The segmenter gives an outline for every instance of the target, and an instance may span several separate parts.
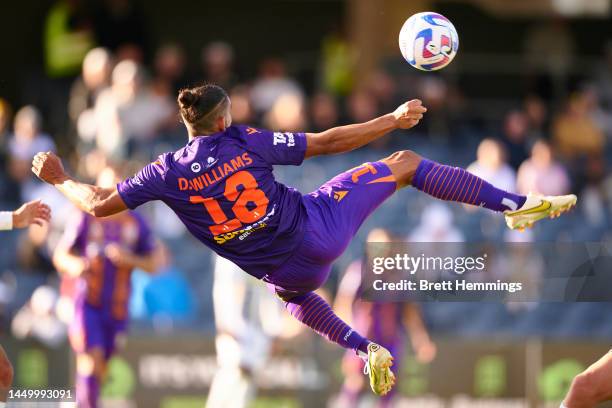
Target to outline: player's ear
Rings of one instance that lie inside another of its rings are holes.
[[[216,124],[217,130],[221,132],[225,130],[228,126],[226,123],[226,119],[225,116],[219,116],[216,120]]]

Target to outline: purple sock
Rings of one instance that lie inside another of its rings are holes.
[[[78,374],[76,384],[76,401],[78,407],[89,408],[96,408],[98,405],[98,401],[100,390],[100,386],[98,378],[94,375],[84,376]]]
[[[501,212],[508,210],[515,210],[519,208],[525,203],[526,197],[501,190],[480,178],[461,168],[443,165],[423,158],[416,171],[412,183],[414,187],[430,195],[443,200],[460,202],[484,207],[491,210]]]
[[[356,332],[339,318],[333,311],[328,303],[314,292],[310,292],[292,298],[285,302],[285,306],[292,316],[311,328],[316,332],[321,335],[345,348],[357,350],[367,353],[367,348],[369,341]]]

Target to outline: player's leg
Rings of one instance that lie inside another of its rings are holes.
[[[217,408],[238,408],[247,407],[255,396],[256,388],[253,380],[252,373],[265,364],[269,353],[270,339],[261,331],[260,326],[249,320],[245,314],[246,301],[254,302],[253,284],[261,285],[261,282],[255,281],[237,266],[227,259],[217,256],[214,269],[213,302],[217,335],[215,341],[218,367],[212,382],[206,403],[206,407]],[[249,303],[247,309],[251,309],[254,303]]]
[[[411,151],[399,151],[382,160],[390,168],[396,179],[399,187],[410,185],[426,193],[442,200],[459,202],[479,206],[505,214],[507,225],[513,229],[521,229],[532,226],[534,222],[546,217],[556,217],[576,204],[576,195],[559,196],[519,195],[496,188],[491,184],[461,168],[443,165],[424,158]]]
[[[327,301],[317,294],[312,292],[296,295],[291,294],[284,296],[282,288],[276,288],[276,292],[284,301],[287,309],[291,315],[323,337],[345,348],[355,350],[366,362],[366,372],[370,378],[370,386],[377,395],[384,395],[388,393],[395,383],[395,377],[390,368],[393,364],[393,359],[390,353],[384,348],[362,336],[336,315]]]
[[[77,360],[76,369],[77,373],[76,388],[76,399],[78,407],[89,408],[94,408],[98,406],[98,401],[100,393],[100,389],[106,366],[106,362],[104,356],[104,350],[100,347],[94,347],[77,354]]]
[[[75,318],[69,330],[69,338],[71,346],[76,356],[76,380],[75,382],[76,394],[77,407],[94,408],[98,406],[98,400],[100,392],[101,382],[105,369],[105,349],[104,328],[101,317],[99,313],[90,309],[85,305],[81,305],[77,310],[75,314]]]
[[[362,352],[367,354],[369,341],[354,330],[335,314],[328,302],[320,296],[314,292],[309,292],[301,294],[295,294],[282,288],[276,287],[275,290],[277,294],[283,301],[286,308],[292,316],[313,330],[320,335],[344,348]]]
[[[3,406],[6,401],[8,393],[11,387],[13,379],[13,368],[8,358],[5,353],[3,348],[0,345],[0,406]]]
[[[575,377],[572,383],[570,390],[561,407],[564,408],[591,408],[604,401],[612,400],[612,350],[582,373]]]

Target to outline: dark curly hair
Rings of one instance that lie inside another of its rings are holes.
[[[183,120],[196,131],[206,131],[211,130],[214,126],[214,121],[222,114],[229,104],[229,97],[224,89],[214,84],[205,84],[200,86],[189,88],[180,89],[177,100]]]

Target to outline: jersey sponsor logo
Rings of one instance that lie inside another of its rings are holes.
[[[208,157],[207,159],[207,163],[206,167],[208,168],[214,165],[218,160],[213,157]]]
[[[348,193],[348,191],[344,190],[342,191],[335,191],[333,197],[337,202],[340,202]]]
[[[260,132],[256,129],[252,127],[247,127],[246,130],[247,134],[250,135],[255,133],[259,133]]]
[[[289,132],[283,133],[279,132],[275,132],[273,136],[273,145],[285,144],[289,147],[291,147],[295,146],[295,138],[293,133]]]
[[[223,234],[217,235],[214,236],[214,239],[217,244],[221,245],[237,237],[241,241],[245,239],[253,233],[263,228],[267,227],[269,219],[275,215],[276,206],[274,206],[271,211],[268,212],[265,217],[258,221],[242,229]]]
[[[195,178],[189,179],[181,177],[177,179],[178,189],[181,191],[200,191],[205,188],[213,185],[240,169],[253,163],[252,159],[247,152],[232,158],[229,162],[225,162]]]
[[[199,173],[201,171],[202,167],[199,163],[195,162],[191,164],[191,171],[195,173]]]

